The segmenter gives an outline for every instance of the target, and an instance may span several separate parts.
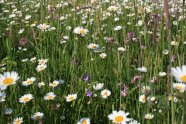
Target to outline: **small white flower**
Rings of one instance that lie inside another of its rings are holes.
[[[123,52],[127,50],[123,47],[118,47],[118,51],[119,51]]]
[[[61,45],[62,44],[64,44],[68,41],[64,40],[60,40]]]
[[[100,83],[93,85],[93,88],[96,90],[101,90],[103,88],[104,84],[105,83]]]
[[[59,81],[54,80],[52,83],[49,83],[49,86],[53,88],[57,87],[59,85]]]
[[[133,120],[132,120],[128,123],[131,124],[141,124],[137,122],[139,121]]]
[[[159,76],[162,77],[166,76],[166,72],[159,72]]]
[[[92,43],[88,45],[88,49],[95,49],[99,47],[99,45]]]
[[[39,120],[43,118],[44,114],[40,112],[37,112],[35,113],[30,117],[35,120]]]
[[[29,20],[31,17],[31,15],[26,15],[25,18],[25,20]]]
[[[150,113],[146,114],[145,115],[145,119],[149,120],[153,119],[154,115]]]
[[[122,26],[116,26],[114,29],[114,31],[118,31],[122,29]]]
[[[69,36],[63,36],[63,39],[68,40],[69,38]]]
[[[108,55],[105,53],[101,53],[100,56],[102,58],[104,58]]]
[[[167,49],[164,49],[163,52],[163,54],[167,55],[169,52]]]
[[[141,95],[139,98],[139,101],[143,103],[144,103],[148,100],[147,99],[145,95]]]
[[[38,61],[40,62],[37,64],[43,65],[47,63],[48,61],[48,59],[39,59]]]
[[[88,118],[81,118],[79,122],[76,124],[90,124],[90,119]]]
[[[13,124],[19,124],[23,123],[23,118],[22,117],[18,117],[13,120]]]
[[[128,113],[124,113],[126,112],[119,110],[121,111],[116,112],[118,111],[113,111],[112,114],[108,115],[109,120],[112,120],[113,123],[118,124],[127,124],[127,122],[128,122],[132,119],[126,117],[130,114]]]
[[[46,85],[45,84],[44,82],[40,82],[39,84],[38,82],[38,87],[41,88],[41,87]]]
[[[178,44],[179,43],[175,41],[171,41],[171,45],[173,46],[177,46]]]
[[[30,77],[32,78],[29,78],[25,81],[22,82],[22,85],[24,86],[28,86],[32,84],[33,84],[33,82],[37,79],[34,77]]]
[[[143,66],[136,69],[139,71],[142,72],[147,72],[147,68]]]
[[[120,8],[117,6],[111,6],[107,9],[110,11],[116,11]]]
[[[78,34],[82,36],[83,36],[87,35],[88,31],[89,30],[82,28],[84,27],[76,27],[73,32],[76,34]]]
[[[171,74],[175,77],[178,82],[185,82],[186,84],[186,65],[183,65],[182,68],[178,67],[174,68],[171,68]]]
[[[31,62],[35,62],[36,61],[36,57],[34,57],[30,59]]]
[[[183,93],[186,89],[186,85],[182,83],[173,83],[173,88],[180,92],[181,93]]]
[[[70,94],[66,97],[66,101],[69,102],[73,101],[73,100],[77,99],[77,94]]]
[[[22,34],[24,31],[24,29],[20,29],[18,33],[18,34]]]
[[[33,100],[33,98],[32,94],[26,94],[20,98],[19,101],[21,103],[26,103],[30,101],[32,98]]]
[[[137,26],[142,26],[143,25],[143,21],[141,20],[139,20]]]
[[[42,71],[47,68],[47,65],[45,64],[41,64],[43,65],[38,65],[36,69],[38,72]]]
[[[150,101],[153,102],[157,99],[153,96],[153,97],[150,98]]]
[[[42,30],[43,31],[47,31],[50,27],[51,26],[44,23],[42,24],[40,24],[36,27]]]
[[[44,100],[52,100],[57,96],[52,92],[47,93],[44,97]]]
[[[105,89],[101,91],[101,96],[105,99],[111,95],[111,91],[107,90],[109,89]]]

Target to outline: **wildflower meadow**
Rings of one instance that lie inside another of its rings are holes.
[[[185,0],[0,0],[0,124],[186,124],[186,5]]]

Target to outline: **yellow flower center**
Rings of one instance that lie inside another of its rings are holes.
[[[41,119],[42,118],[38,115],[36,115],[35,118],[37,120]]]
[[[108,93],[106,92],[105,91],[104,96],[108,96]]]
[[[84,120],[83,119],[82,124],[87,124],[87,122],[88,121]]]
[[[182,90],[182,86],[176,86],[176,88],[179,92],[180,91]]]
[[[74,100],[74,98],[75,97],[71,96],[69,98],[70,101]]]
[[[58,83],[54,82],[53,81],[52,86],[57,86],[57,84]]]
[[[117,9],[113,7],[113,8],[110,9],[113,10],[113,11]]]
[[[43,30],[47,29],[46,28],[46,25],[42,25],[41,28]]]
[[[38,63],[43,64],[45,64],[45,62],[46,61],[42,60]]]
[[[23,98],[24,103],[25,102],[27,102],[31,99],[27,97]]]
[[[91,48],[95,49],[97,46],[96,45],[92,45]]]
[[[115,117],[115,121],[116,123],[120,123],[123,122],[124,118],[124,117],[120,115]]]
[[[34,82],[32,80],[28,80],[27,83],[28,84],[32,84]]]
[[[85,30],[84,29],[80,29],[80,34],[85,34]]]
[[[20,120],[16,120],[15,124],[16,123],[17,124],[21,124],[21,121]]]
[[[9,77],[11,78],[6,78],[3,80],[3,84],[6,85],[10,85],[14,82],[13,78]]]
[[[142,97],[142,101],[145,102],[146,102],[146,97],[144,97],[146,96]]]
[[[38,69],[43,70],[44,68],[44,66],[42,66]]]
[[[48,96],[48,99],[53,99],[55,97],[51,96]]]
[[[181,80],[184,82],[186,82],[186,75],[185,75],[181,77]]]

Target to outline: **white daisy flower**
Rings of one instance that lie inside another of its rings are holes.
[[[111,95],[111,91],[107,90],[109,89],[105,89],[101,91],[101,96],[105,99]]]
[[[13,120],[13,124],[19,124],[23,123],[23,118],[22,117],[18,117]]]
[[[50,28],[50,25],[48,25],[44,23],[42,24],[40,24],[36,27],[42,30],[43,31],[45,31]]]
[[[73,100],[77,99],[77,94],[70,94],[66,97],[66,101],[69,102],[73,101]]]
[[[40,112],[37,112],[35,113],[30,117],[34,120],[39,120],[43,118],[44,116],[44,114]]]
[[[24,86],[28,86],[32,84],[33,84],[33,82],[37,79],[34,77],[30,77],[32,78],[29,78],[25,81],[22,82],[22,85]]]
[[[183,93],[186,89],[186,85],[182,83],[173,83],[173,88],[180,92],[181,93]]]
[[[52,83],[49,83],[49,86],[53,88],[57,87],[59,85],[59,81],[54,80]]]
[[[88,45],[88,49],[96,49],[100,46],[99,45],[92,43]]]
[[[113,113],[109,115],[108,116],[109,120],[112,120],[113,123],[118,124],[125,124],[131,120],[132,119],[130,119],[126,117],[130,114],[128,113],[124,113],[126,112],[119,110],[121,111],[116,112],[118,111],[113,111]]]
[[[0,88],[1,90],[5,90],[7,87],[7,86],[15,84],[16,82],[19,78],[18,73],[13,71],[14,72],[6,72],[2,74],[4,75],[0,74]]]
[[[57,96],[52,92],[47,93],[44,97],[44,100],[52,100]]]
[[[82,36],[88,35],[87,34],[89,31],[88,30],[83,28],[84,27],[77,27],[72,31],[76,34],[78,34]]]
[[[183,64],[182,68],[178,67],[174,68],[171,68],[171,74],[175,77],[178,82],[182,82],[186,83],[186,66],[184,65]]]
[[[19,102],[22,103],[26,103],[30,101],[32,98],[33,100],[33,98],[32,94],[25,94],[25,95],[20,98],[19,97]]]
[[[42,71],[47,68],[47,65],[45,64],[41,64],[43,65],[38,65],[36,69],[38,72]]]
[[[88,118],[81,118],[79,122],[76,124],[90,124],[90,119]]]

